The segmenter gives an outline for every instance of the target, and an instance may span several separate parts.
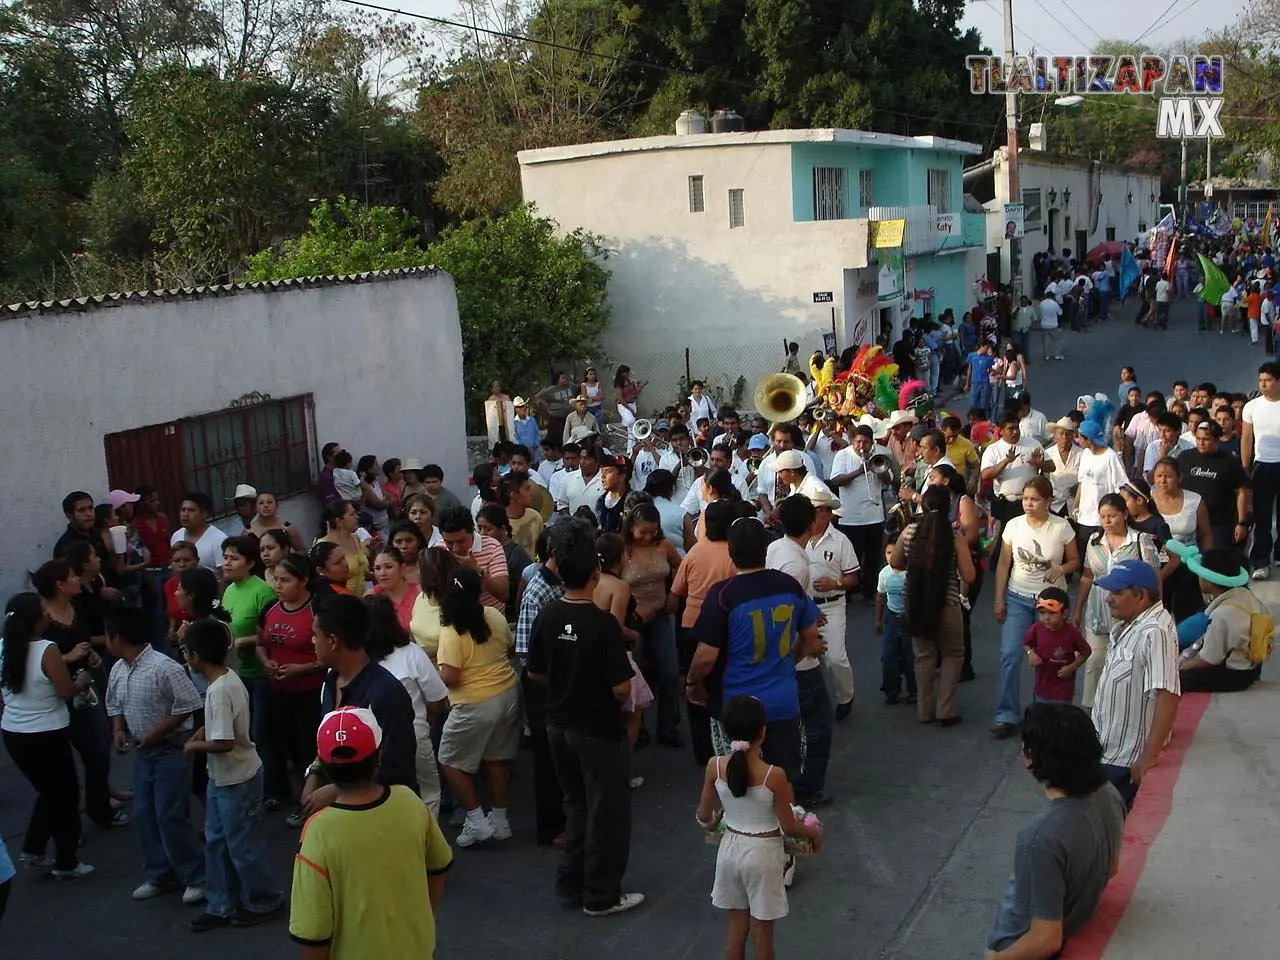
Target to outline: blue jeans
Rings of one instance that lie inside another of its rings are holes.
[[[1000,692],[994,720],[999,724],[1017,725],[1022,720],[1022,708],[1020,692],[1020,678],[1025,656],[1022,642],[1025,635],[1035,621],[1034,599],[1022,597],[1010,591],[1006,591],[1006,615],[1001,634]]]
[[[884,626],[882,640],[882,684],[880,689],[887,697],[896,698],[901,694],[902,682],[905,678],[907,695],[917,696],[917,687],[914,665],[915,658],[910,639],[903,628],[902,615],[886,609],[884,615]]]
[[[283,904],[283,892],[275,881],[261,824],[263,785],[263,773],[261,767],[248,781],[222,787],[210,780],[207,788],[205,829],[206,837],[205,860],[207,879],[207,912],[216,916],[229,916],[239,906],[250,913],[267,913]]]
[[[1109,309],[1112,296],[1110,291],[1099,289],[1099,320],[1109,320]]]
[[[189,769],[180,746],[168,744],[160,747],[134,750],[133,795],[133,821],[142,851],[144,874],[149,882],[163,886],[181,883],[188,886],[205,884],[205,859],[190,817],[189,794]]]
[[[970,409],[983,409],[992,417],[997,411],[993,411],[990,405],[991,397],[991,383],[985,382],[971,384],[970,397]]]
[[[796,780],[794,785],[798,796],[816,796],[824,791],[833,731],[833,711],[822,668],[795,671],[805,748],[802,774]]]
[[[1030,331],[1013,331],[1011,335],[1012,340],[1019,353],[1026,358],[1030,356]]]
[[[1280,552],[1273,549],[1276,545],[1272,533],[1272,524],[1280,498],[1280,463],[1255,462],[1252,477],[1253,484],[1254,539],[1249,561],[1253,568],[1269,567],[1273,554],[1280,560]]]
[[[643,646],[648,652],[656,672],[657,683],[655,689],[657,704],[657,736],[677,735],[679,731],[681,695],[679,673],[679,661],[677,649],[674,619],[671,615],[663,613],[641,628]]]
[[[172,574],[167,568],[146,568],[141,572],[142,580],[142,607],[147,616],[150,641],[154,649],[169,656],[175,656],[168,643],[166,602],[163,587]]]
[[[260,753],[269,738],[267,720],[269,708],[270,682],[266,677],[243,677],[242,681],[249,695],[250,715],[250,737],[258,747]]]
[[[1132,808],[1140,786],[1133,784],[1130,777],[1130,771],[1128,767],[1104,764],[1104,770],[1108,780],[1118,791],[1125,803],[1126,815]]]

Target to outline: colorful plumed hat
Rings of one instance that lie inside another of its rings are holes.
[[[1107,426],[1111,416],[1116,411],[1114,406],[1103,394],[1099,394],[1094,397],[1085,414],[1085,418],[1078,431],[1079,435],[1097,444],[1108,445],[1108,433]]]

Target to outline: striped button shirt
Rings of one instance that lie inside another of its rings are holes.
[[[142,739],[152,728],[172,716],[189,715],[203,708],[202,700],[186,671],[176,661],[147,645],[132,662],[122,659],[115,663],[110,672],[106,693],[106,710],[109,717],[123,716],[130,737],[135,741]],[[169,737],[169,743],[180,742],[192,731],[192,719],[188,716]]]
[[[524,592],[521,598],[520,607],[514,638],[515,653],[523,659],[528,655],[530,638],[534,623],[542,609],[547,604],[562,597],[565,591],[562,581],[544,565],[540,565],[525,586]]]
[[[1093,711],[1093,720],[1103,747],[1103,763],[1129,768],[1140,759],[1147,745],[1154,719],[1158,692],[1167,691],[1180,696],[1177,633],[1173,618],[1159,602],[1131,621],[1113,623],[1104,669],[1098,684]]]

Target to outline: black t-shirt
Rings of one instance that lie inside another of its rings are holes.
[[[577,734],[612,741],[623,741],[625,733],[620,704],[613,694],[613,687],[630,679],[634,674],[624,646],[620,627],[613,616],[590,603],[558,599],[543,607],[533,625],[530,637],[527,668],[530,673],[546,676],[548,685],[546,715],[548,723]]]
[[[1239,518],[1236,511],[1236,493],[1240,488],[1248,485],[1248,477],[1241,462],[1234,456],[1220,447],[1213,455],[1205,455],[1196,450],[1186,450],[1178,455],[1177,461],[1181,470],[1181,484],[1183,488],[1199,494],[1204,502],[1211,527],[1234,526]]]

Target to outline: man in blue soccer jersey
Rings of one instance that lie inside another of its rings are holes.
[[[728,754],[730,745],[718,723],[722,704],[733,696],[746,695],[758,699],[765,707],[767,722],[762,758],[782,768],[792,781],[800,774],[803,762],[800,709],[795,673],[797,661],[806,656],[821,656],[826,650],[818,631],[819,608],[790,574],[765,568],[769,538],[762,524],[753,518],[738,519],[730,528],[727,545],[738,574],[711,587],[694,628],[698,643],[687,677],[687,695],[692,703],[705,704],[712,719],[712,738],[718,754]]]

